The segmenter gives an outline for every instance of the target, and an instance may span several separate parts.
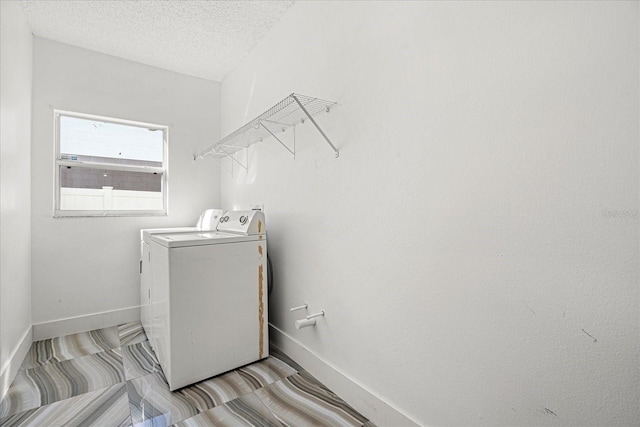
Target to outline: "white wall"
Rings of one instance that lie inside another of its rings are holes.
[[[17,1],[1,1],[0,6],[0,168],[0,381],[0,399],[2,398],[16,373],[31,342],[31,227],[30,222],[31,206],[29,194],[31,189],[30,168],[30,140],[32,60],[33,38],[20,5]]]
[[[298,129],[296,161],[273,140],[251,147],[249,173],[222,174],[223,208],[264,203],[276,281],[270,309],[272,323],[327,362],[424,425],[638,425],[639,388],[639,17],[638,2],[298,2],[222,85],[222,132],[227,134],[292,92],[338,101],[342,106],[318,120],[341,150],[338,160],[309,123]],[[289,309],[307,299],[312,311],[327,311],[315,329],[296,330]]]
[[[101,312],[132,313],[128,308],[139,305],[139,230],[143,228],[194,225],[202,209],[220,206],[219,169],[214,163],[194,162],[192,156],[204,146],[217,140],[220,134],[220,84],[167,71],[35,37],[34,48],[32,175],[33,285],[33,318],[34,328],[69,317],[88,316],[73,322],[71,328],[91,329],[105,322],[113,322],[118,316],[91,316]],[[53,218],[54,141],[53,132],[53,108],[169,126],[169,215],[165,217],[75,218]],[[49,335],[58,332],[49,328]]]

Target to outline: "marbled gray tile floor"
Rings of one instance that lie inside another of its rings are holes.
[[[0,403],[0,426],[96,426],[100,427],[121,426],[185,426],[358,426],[375,427],[374,425],[293,361],[273,348],[269,358],[234,370],[173,392],[170,391],[155,355],[139,322],[135,322],[108,328],[35,342],[26,357],[20,370],[5,397]]]

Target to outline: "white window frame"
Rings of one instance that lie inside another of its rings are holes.
[[[55,141],[54,164],[54,217],[104,217],[147,216],[168,216],[168,137],[169,131],[168,126],[134,121],[116,118],[76,112],[54,109],[54,127]],[[62,116],[101,121],[105,122],[158,130],[163,132],[163,156],[162,167],[127,165],[61,159],[60,149],[60,116]],[[128,171],[146,173],[160,173],[162,177],[162,189],[163,209],[159,210],[60,210],[60,166],[68,166],[95,169],[99,169],[119,171]]]

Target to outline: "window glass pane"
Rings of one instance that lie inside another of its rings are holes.
[[[60,166],[60,210],[99,211],[110,210],[129,211],[134,210],[150,211],[163,209],[162,174],[125,171],[118,171],[64,166]]]
[[[163,156],[163,133],[161,129],[151,129],[140,127],[61,115],[60,120],[60,158],[78,160],[112,163],[120,163],[153,166],[162,166]]]

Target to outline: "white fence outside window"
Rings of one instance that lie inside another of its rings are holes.
[[[115,190],[111,187],[104,187],[100,189],[74,188],[60,188],[60,209],[65,210],[92,211],[115,210],[121,211],[130,210],[139,210],[146,211],[159,210],[163,209],[163,196],[161,192],[141,191]]]

